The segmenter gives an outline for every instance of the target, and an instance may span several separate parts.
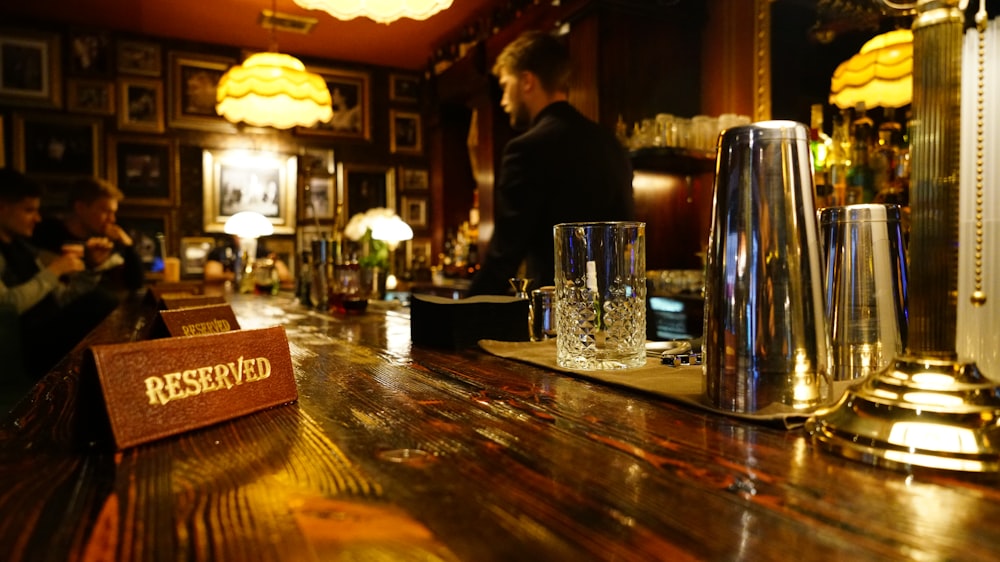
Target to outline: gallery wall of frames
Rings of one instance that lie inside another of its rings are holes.
[[[224,72],[253,52],[236,46],[183,43],[98,29],[50,28],[24,22],[0,23],[0,164],[22,171],[47,187],[42,211],[55,215],[64,211],[73,182],[81,176],[105,177],[125,192],[118,221],[135,235],[150,266],[149,279],[157,279],[155,256],[180,255],[185,277],[198,278],[206,251],[225,238],[221,228],[227,217],[241,210],[258,210],[273,222],[276,234],[266,244],[295,268],[299,246],[316,236],[329,236],[354,214],[374,206],[390,206],[415,229],[414,247],[429,246],[429,183],[424,130],[425,84],[420,74],[391,68],[364,66],[342,61],[302,59],[310,71],[320,74],[341,106],[331,122],[287,131],[230,124],[215,113],[215,86]]]

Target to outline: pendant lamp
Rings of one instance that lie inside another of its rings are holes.
[[[217,90],[217,112],[229,121],[236,123],[243,122],[253,126],[285,129],[297,126],[310,127],[319,122],[329,121],[332,116],[331,97],[325,81],[318,75],[306,71],[303,63],[290,55],[274,52],[262,52],[249,56],[243,64],[230,68],[220,79]]]
[[[437,13],[451,6],[453,0],[294,0],[296,4],[304,8],[322,10],[341,20],[349,20],[359,17],[367,17],[378,23],[388,24],[396,20],[404,17],[416,20],[424,20]]]
[[[251,55],[242,64],[230,68],[219,80],[216,95],[216,112],[232,123],[246,123],[252,126],[285,129],[297,126],[310,127],[320,122],[328,122],[332,117],[331,97],[325,80],[317,74],[306,71],[304,64],[293,56],[278,52],[273,23],[271,28],[271,48],[269,52],[262,52]],[[272,0],[272,10],[263,12],[263,17],[274,16],[276,0]]]
[[[879,35],[866,42],[861,48],[859,52],[837,67],[831,80],[830,103],[841,108],[855,107],[858,102],[864,102],[867,107],[900,107],[911,103],[913,87],[912,77],[913,71],[913,32],[908,29],[900,29]]]

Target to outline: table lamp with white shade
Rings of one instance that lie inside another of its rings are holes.
[[[239,238],[241,267],[235,273],[237,285],[242,293],[246,280],[248,292],[252,291],[252,270],[257,251],[257,245],[259,237],[273,234],[274,230],[273,224],[261,213],[250,211],[241,211],[231,216],[224,224],[224,232]]]
[[[387,244],[391,257],[389,264],[390,271],[386,278],[386,289],[391,290],[395,289],[397,282],[394,272],[395,264],[394,253],[397,248],[399,243],[413,238],[413,229],[397,215],[386,218],[383,218],[377,221],[371,226],[373,239],[383,241]]]

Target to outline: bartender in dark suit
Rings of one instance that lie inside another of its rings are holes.
[[[523,260],[526,277],[533,280],[532,287],[554,284],[553,225],[563,222],[633,220],[632,169],[625,149],[612,133],[584,116],[568,103],[570,61],[567,49],[558,39],[548,34],[533,31],[523,34],[506,47],[497,58],[493,71],[503,89],[502,105],[516,130],[528,130],[506,144],[495,192],[495,227],[482,268],[472,280],[470,294],[508,294],[511,290],[508,280],[516,275]]]

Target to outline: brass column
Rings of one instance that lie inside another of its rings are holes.
[[[957,306],[958,224],[962,42],[964,17],[957,0],[919,0],[904,6],[889,0],[881,0],[888,7],[915,10],[911,156],[911,230],[909,250],[909,327],[906,351],[886,369],[872,374],[850,388],[836,405],[816,413],[806,424],[816,443],[828,451],[871,464],[907,469],[913,466],[976,472],[1000,472],[1000,391],[971,363],[958,362],[955,343]]]

